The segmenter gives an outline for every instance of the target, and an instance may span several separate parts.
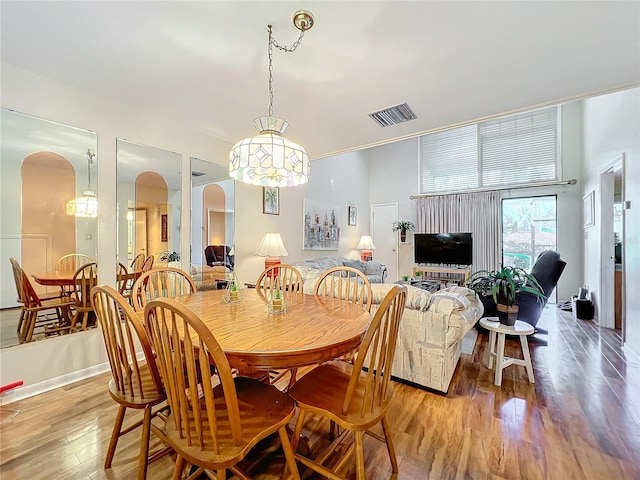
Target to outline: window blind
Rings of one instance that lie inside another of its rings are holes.
[[[431,134],[421,137],[421,193],[462,192],[470,189],[523,185],[540,182],[557,180],[558,148],[558,120],[559,108],[555,106],[547,108],[496,119]]]

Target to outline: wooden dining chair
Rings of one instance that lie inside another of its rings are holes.
[[[130,266],[133,271],[141,271],[146,258],[144,254],[140,253],[141,254],[136,255],[132,261]]]
[[[75,273],[80,267],[94,261],[89,255],[73,253],[62,256],[57,262],[54,269],[57,271]],[[74,292],[74,288],[70,286],[61,286],[61,295],[69,296]]]
[[[150,271],[153,267],[154,262],[154,258],[151,254],[150,256],[147,256],[142,264],[141,271],[144,273]]]
[[[145,307],[146,326],[150,342],[157,356],[156,360],[167,394],[170,410],[164,429],[151,424],[154,432],[177,451],[177,456],[173,478],[181,478],[186,462],[204,469],[211,479],[210,471],[215,471],[216,479],[225,480],[227,468],[244,480],[247,475],[236,466],[261,439],[278,432],[284,452],[287,466],[295,479],[300,479],[286,428],[295,413],[295,406],[291,398],[274,387],[246,377],[233,377],[229,363],[221,347],[211,332],[193,312],[174,299],[161,298],[150,302]],[[219,382],[214,386],[210,373],[210,364],[217,370]]]
[[[114,289],[105,285],[94,287],[91,291],[91,299],[102,333],[113,378],[109,382],[109,394],[119,405],[103,468],[107,469],[111,467],[119,438],[142,425],[138,462],[138,480],[146,479],[148,463],[168,451],[162,450],[149,457],[149,449],[151,426],[151,420],[161,409],[154,411],[153,407],[159,405],[166,400],[164,388],[145,329],[127,300]],[[143,419],[125,429],[122,428],[127,408],[138,410],[144,410]],[[140,356],[135,346],[139,343],[144,360]]]
[[[339,298],[347,300],[352,303],[360,305],[367,311],[370,311],[372,299],[372,292],[370,282],[364,273],[356,268],[344,266],[329,268],[318,279],[315,286],[314,293],[317,296],[321,296]]]
[[[41,298],[34,289],[27,275],[16,260],[11,258],[12,267],[21,304],[21,312],[17,330],[20,343],[32,342],[36,328],[42,328],[45,334],[64,333],[69,331],[71,323],[71,314],[70,307],[74,304],[69,297]]]
[[[258,292],[263,294],[266,302],[274,290],[279,290],[286,293],[302,293],[303,281],[300,272],[293,266],[285,264],[278,264],[266,268],[260,275],[256,283],[256,288]],[[274,384],[284,377],[288,373],[291,375],[289,385],[294,384],[297,372],[297,368],[284,370],[269,370],[269,383]]]
[[[363,437],[366,433],[386,444],[393,472],[397,474],[398,467],[386,414],[393,396],[391,374],[400,320],[404,309],[407,291],[406,286],[394,285],[382,301],[368,328],[353,364],[339,360],[320,365],[297,381],[289,390],[289,394],[296,402],[300,410],[292,438],[292,449],[296,452],[299,436],[308,414],[321,415],[338,424],[343,430],[333,441],[326,452],[314,459],[295,453],[296,459],[306,466],[326,477],[335,479],[344,478],[337,473],[354,451],[353,447],[343,450],[344,454],[331,469],[323,464],[352,431],[354,437],[356,460],[356,479],[365,480]],[[383,435],[370,431],[371,427],[381,422]]]
[[[74,307],[75,311],[71,323],[71,332],[79,330],[86,330],[93,311],[90,295],[91,289],[97,285],[97,266],[95,262],[90,263],[82,266],[74,273],[74,290],[71,296],[74,302]]]
[[[131,294],[134,310],[142,310],[149,301],[159,297],[175,297],[195,292],[196,288],[194,281],[187,273],[180,269],[169,267],[162,267],[144,273],[137,279],[132,288]]]
[[[256,283],[256,289],[263,291],[265,295],[273,290],[280,290],[286,292],[291,292],[298,293],[302,291],[303,283],[301,274],[294,266],[283,264],[278,264],[266,268],[260,275]]]

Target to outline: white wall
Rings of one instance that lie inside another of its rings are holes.
[[[1,69],[0,94],[2,107],[53,121],[94,131],[98,134],[97,165],[99,214],[97,231],[98,245],[98,260],[101,272],[108,272],[100,280],[111,284],[115,284],[116,260],[116,138],[122,138],[182,154],[182,171],[190,171],[190,157],[204,158],[225,165],[231,145],[174,123],[169,119],[162,119],[134,110],[112,98],[104,98],[26,71],[2,62]],[[0,350],[0,385],[23,379],[27,387],[22,392],[38,390],[38,384],[54,387],[106,368],[104,351],[101,342],[82,341],[100,334],[97,330],[47,340]],[[190,175],[183,175],[181,220],[184,225],[189,225],[190,195]],[[182,251],[189,251],[189,228],[181,230]],[[16,391],[12,398],[19,398],[20,392]]]
[[[371,203],[399,202],[399,219],[408,219],[416,223],[416,203],[408,197],[419,194],[419,139],[410,139],[367,150],[363,153],[370,162],[370,181]],[[503,198],[553,194],[557,194],[557,228],[558,250],[566,261],[567,265],[558,285],[558,300],[568,300],[574,294],[582,283],[581,202],[581,190],[579,184],[574,186],[559,186],[529,189],[516,189],[501,191]],[[562,154],[561,179],[580,178],[581,127],[580,102],[576,102],[562,107]],[[399,272],[413,271],[413,247],[408,247],[399,251]]]
[[[601,218],[600,213],[599,177],[601,170],[623,152],[625,156],[625,175],[624,182],[625,200],[630,201],[632,207],[624,212],[624,248],[623,269],[627,295],[624,300],[623,313],[626,320],[626,339],[625,346],[640,358],[640,288],[640,190],[640,87],[589,99],[584,102],[583,124],[584,140],[583,195],[591,191],[595,191],[595,225],[584,232],[584,249],[585,281],[597,303],[599,295],[600,273],[599,259]]]
[[[262,215],[262,189],[236,182],[236,270],[241,282],[255,281],[264,268],[264,258],[255,256],[264,233],[279,232],[290,255],[281,259],[283,263],[294,263],[299,260],[308,259],[324,256],[345,256],[358,259],[361,253],[355,249],[361,235],[368,235],[370,226],[369,217],[369,166],[363,152],[354,152],[338,156],[312,161],[310,183],[294,188],[280,188],[280,215]],[[303,219],[303,198],[326,200],[340,207],[339,223],[341,230],[341,237],[338,251],[302,251]],[[358,209],[358,220],[356,226],[347,226],[347,205],[355,205]]]

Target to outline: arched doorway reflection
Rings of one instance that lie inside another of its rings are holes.
[[[28,273],[52,271],[58,259],[67,254],[77,253],[76,234],[76,217],[66,214],[66,203],[76,197],[76,177],[74,168],[67,159],[55,153],[43,151],[28,155],[22,163],[21,170],[21,266]],[[46,292],[46,288],[32,282],[34,287],[38,293]]]
[[[133,232],[134,257],[141,253],[146,256],[153,255],[157,263],[161,254],[169,250],[172,232],[169,227],[172,223],[172,214],[169,203],[169,189],[166,181],[159,173],[147,171],[138,175],[135,184],[135,213],[134,218],[135,222]]]

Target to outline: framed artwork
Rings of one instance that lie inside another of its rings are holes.
[[[279,215],[279,187],[263,187],[263,214]]]
[[[161,217],[161,241],[163,242],[167,242],[168,240],[168,215],[166,214],[162,214]]]
[[[595,198],[594,191],[592,191],[583,197],[583,219],[584,227],[590,227],[595,225],[595,218],[594,214],[595,206]]]
[[[304,214],[303,225],[303,250],[338,250],[340,235],[340,228],[337,221],[340,217],[340,207],[329,202],[312,199],[304,199],[303,210]]]
[[[351,226],[356,226],[357,222],[357,207],[353,206],[349,206],[348,209],[348,225]]]

